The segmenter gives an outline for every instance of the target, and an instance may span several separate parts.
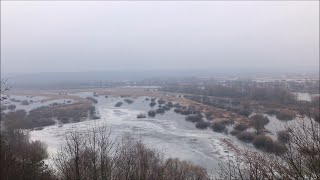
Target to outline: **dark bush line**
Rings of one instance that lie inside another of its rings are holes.
[[[17,111],[12,111],[7,113],[3,116],[4,126],[8,129],[20,129],[18,128],[25,129],[31,129],[37,127],[47,126],[55,124],[55,120],[54,122],[51,118],[41,116],[40,114],[37,114],[37,118],[34,112],[33,114],[32,112],[27,115],[26,111],[24,110],[15,110]]]
[[[253,110],[251,108],[247,107],[246,107],[238,102],[233,102],[236,100],[231,101],[223,99],[211,99],[205,96],[191,95],[186,95],[185,97],[193,101],[200,102],[204,104],[212,106],[217,108],[224,109],[228,111],[236,113],[243,116],[248,117],[252,114]]]
[[[37,108],[32,110],[27,114],[25,110],[18,110],[9,112],[3,115],[2,118],[5,127],[11,129],[19,129],[17,128],[26,129],[30,129],[38,127],[53,125],[57,122],[53,120],[55,118],[62,123],[78,122],[89,116],[91,119],[95,119],[100,118],[95,114],[95,110],[94,106],[87,105],[83,105],[79,106],[76,104],[68,104],[70,105],[49,106],[45,106]]]
[[[290,92],[284,87],[279,88],[276,84],[274,87],[257,87],[257,83],[248,83],[244,88],[243,83],[233,83],[228,85],[215,84],[201,85],[206,87],[203,89],[199,89],[199,84],[189,84],[182,86],[178,84],[170,85],[161,88],[161,91],[170,92],[184,93],[189,94],[194,94],[199,99],[201,98],[205,103],[206,99],[206,96],[227,97],[235,99],[235,102],[231,102],[231,105],[239,105],[237,98],[241,98],[250,99],[262,102],[266,102],[284,105],[294,105],[298,103],[294,95]]]
[[[183,106],[179,108],[175,108],[174,111],[175,112],[179,114],[186,115],[196,114],[200,114],[202,113],[194,108],[195,107],[189,106],[188,108],[185,106]]]

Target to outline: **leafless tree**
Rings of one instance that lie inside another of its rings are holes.
[[[44,162],[44,160],[47,156],[46,145],[38,141],[30,141],[27,133],[20,130],[15,130],[13,131],[2,131],[0,139],[1,141],[1,149],[0,166],[1,168],[0,179],[8,180],[15,179],[24,179],[28,180],[37,179],[54,179],[53,173]]]
[[[230,161],[225,164],[221,164],[221,167],[218,179],[226,179],[230,180],[237,179],[255,179],[259,180],[270,179],[320,179],[320,130],[319,117],[315,113],[319,111],[319,107],[314,106],[311,108],[305,108],[300,119],[296,119],[291,125],[287,127],[288,138],[286,143],[284,143],[285,153],[280,153],[254,152],[247,150],[242,153],[236,161]]]
[[[189,162],[173,159],[165,160],[163,154],[156,150],[148,147],[141,140],[136,138],[133,133],[125,134],[117,144],[110,136],[110,130],[105,126],[90,127],[84,134],[78,131],[69,132],[65,137],[65,141],[59,150],[57,156],[55,156],[54,161],[59,179],[75,179],[80,180],[89,179],[100,180],[104,179],[117,180],[181,180],[185,179],[196,180],[208,179],[208,176],[204,168],[194,165]]]
[[[23,131],[19,129],[9,129],[1,126],[0,139],[0,179],[5,180],[10,180],[14,179],[21,180],[21,179],[28,180],[48,180],[55,179],[53,172],[45,163],[44,160],[47,156],[46,145],[39,141],[30,141],[29,135],[27,131]],[[1,105],[8,97],[6,93],[10,88],[6,85],[6,81],[1,80]]]

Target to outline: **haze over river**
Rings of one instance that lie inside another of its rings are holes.
[[[112,138],[119,138],[125,133],[135,133],[137,137],[141,136],[143,141],[150,147],[156,148],[165,153],[165,157],[176,157],[185,160],[189,160],[197,164],[207,168],[209,172],[218,167],[218,163],[225,159],[229,156],[234,157],[235,153],[229,150],[227,146],[221,142],[221,138],[226,138],[231,140],[241,146],[242,144],[237,139],[229,135],[214,132],[210,129],[206,130],[202,130],[196,129],[193,123],[185,121],[185,116],[177,114],[171,110],[162,115],[158,115],[154,118],[136,119],[139,113],[147,113],[151,108],[149,105],[150,101],[145,101],[146,96],[133,99],[135,103],[129,104],[123,101],[124,98],[116,97],[107,97],[101,96],[95,98],[99,101],[96,105],[96,109],[101,117],[101,119],[84,121],[77,123],[64,124],[63,126],[55,125],[45,127],[41,130],[32,131],[30,135],[33,140],[40,140],[44,142],[48,145],[48,150],[51,155],[54,155],[63,138],[63,134],[74,128],[84,131],[93,126],[98,126],[106,124],[111,128]],[[92,96],[92,93],[80,93],[76,95],[83,97]],[[120,108],[115,108],[114,104],[121,100],[123,104]],[[157,109],[156,105],[153,109]]]

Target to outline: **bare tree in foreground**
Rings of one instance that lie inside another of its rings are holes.
[[[51,169],[46,165],[44,161],[47,157],[46,145],[39,141],[31,141],[28,132],[18,129],[9,129],[0,126],[1,131],[0,132],[0,180],[46,180],[55,179],[54,175]],[[6,85],[6,81],[2,80],[0,82],[1,86],[1,90],[0,92],[1,96],[0,100],[1,106],[1,113],[2,111],[2,104],[6,101],[8,97],[7,92],[10,88]],[[2,125],[1,121],[0,125]]]
[[[285,151],[281,153],[277,153],[273,154],[264,152],[256,152],[246,151],[235,161],[230,161],[225,165],[221,165],[221,170],[219,173],[219,179],[236,180],[234,179],[248,180],[246,179],[262,180],[266,179],[270,180],[275,179],[313,179],[320,180],[320,141],[319,106],[317,105],[305,109],[302,114],[301,118],[296,120],[292,125],[288,126],[286,132],[277,138],[281,140]]]
[[[0,138],[0,175],[0,179],[5,180],[21,179],[28,180],[46,180],[55,179],[53,173],[50,168],[46,165],[44,161],[47,157],[46,145],[39,141],[30,141],[29,138],[28,133],[24,132],[21,130],[16,130],[12,131],[2,131]]]
[[[194,165],[189,162],[176,159],[171,159],[165,160],[162,153],[159,152],[144,145],[141,140],[138,140],[134,138],[133,134],[128,134],[122,137],[121,142],[116,142],[110,138],[110,130],[105,126],[91,128],[83,134],[78,131],[73,131],[66,134],[64,143],[60,148],[57,155],[54,158],[54,163],[57,170],[58,179],[71,179],[82,180],[86,179],[99,180],[105,179],[116,180],[202,180],[209,179],[206,171],[204,168]]]

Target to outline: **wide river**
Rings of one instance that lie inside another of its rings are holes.
[[[40,140],[44,142],[48,145],[48,150],[50,155],[54,156],[56,151],[63,139],[63,135],[71,129],[76,128],[81,131],[85,131],[92,126],[99,126],[105,124],[111,128],[112,138],[119,139],[125,133],[133,133],[141,138],[149,147],[156,148],[163,152],[166,158],[171,157],[176,157],[184,160],[188,160],[203,167],[207,168],[208,172],[214,174],[214,170],[218,167],[219,162],[223,162],[228,158],[234,157],[235,153],[229,148],[221,142],[221,138],[226,138],[241,146],[244,145],[232,136],[214,132],[210,129],[206,130],[202,130],[196,129],[194,124],[185,121],[185,116],[177,114],[171,110],[162,115],[158,115],[154,118],[136,119],[138,113],[146,113],[150,110],[149,101],[145,101],[145,97],[141,97],[134,99],[134,103],[128,104],[119,97],[107,97],[101,96],[95,98],[99,101],[96,108],[102,118],[98,120],[90,120],[77,123],[65,124],[59,127],[59,125],[48,126],[41,130],[31,131],[30,135],[32,140]],[[124,102],[122,107],[117,108],[113,107],[115,103],[122,100]],[[92,93],[80,93],[76,95],[84,97],[92,96]]]

